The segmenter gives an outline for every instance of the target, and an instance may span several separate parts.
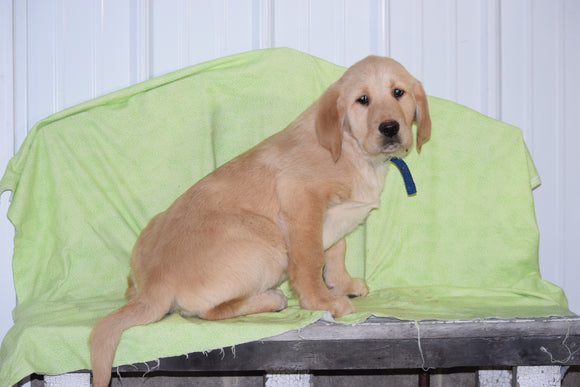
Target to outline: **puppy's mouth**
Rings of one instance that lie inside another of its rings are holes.
[[[397,140],[388,139],[384,139],[386,140],[383,140],[383,150],[386,152],[391,152],[395,151],[401,147],[401,142]]]
[[[401,158],[405,156],[408,152],[409,148],[406,148],[399,139],[384,139],[383,141],[381,153],[386,156],[387,161],[393,158]]]
[[[389,153],[394,152],[401,149],[402,144],[400,140],[399,140],[398,136],[395,138],[385,138],[384,137],[382,146],[383,152]]]

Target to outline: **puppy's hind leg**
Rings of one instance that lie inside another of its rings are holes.
[[[245,298],[239,298],[225,302],[209,310],[200,313],[199,317],[206,320],[217,320],[250,314],[270,312],[277,312],[287,307],[287,301],[282,291],[275,289],[270,289],[262,293]]]

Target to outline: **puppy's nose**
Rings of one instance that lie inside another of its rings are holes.
[[[378,128],[379,132],[388,137],[393,137],[398,134],[399,130],[399,124],[398,122],[394,120],[389,120],[391,121],[386,121],[381,123]]]

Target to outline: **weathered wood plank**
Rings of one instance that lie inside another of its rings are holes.
[[[580,365],[580,316],[565,317],[537,319],[450,321],[422,321],[418,322],[376,318],[362,324],[344,325],[319,321],[299,331],[288,332],[278,336],[205,353],[192,353],[187,355],[160,359],[153,362],[119,367],[119,372],[149,371],[153,370],[168,371],[209,372],[262,370],[272,372],[328,370],[476,367],[559,365]]]

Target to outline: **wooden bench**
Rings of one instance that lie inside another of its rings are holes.
[[[177,357],[163,358],[151,362],[120,366],[116,371],[119,376],[128,373],[152,374],[156,372],[185,373],[214,373],[264,371],[266,386],[309,386],[311,371],[338,371],[377,370],[424,369],[423,383],[428,386],[428,369],[464,367],[479,367],[479,386],[510,386],[512,378],[521,387],[559,386],[564,367],[580,364],[580,316],[560,317],[525,319],[491,319],[448,321],[435,320],[417,321],[405,321],[387,318],[371,318],[364,323],[348,325],[319,321],[298,331],[290,331],[278,336],[203,353],[199,352]],[[90,386],[90,377],[87,371],[83,373],[45,377],[46,386]]]

